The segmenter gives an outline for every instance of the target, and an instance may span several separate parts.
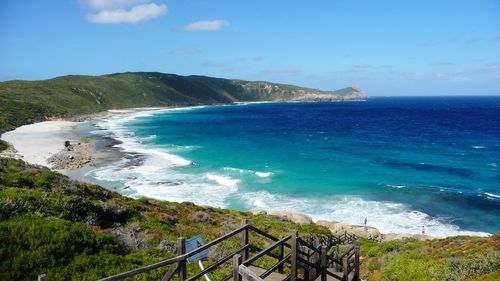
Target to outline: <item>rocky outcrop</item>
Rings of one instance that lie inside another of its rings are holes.
[[[92,161],[93,157],[92,150],[90,146],[90,142],[88,138],[84,138],[79,142],[73,143],[69,141],[64,141],[64,149],[48,158],[47,161],[50,165],[51,168],[60,170],[67,169],[78,169]]]
[[[131,223],[133,224],[112,229],[110,232],[116,239],[120,244],[123,250],[127,252],[135,250],[146,249],[150,248],[150,243],[152,239],[147,230],[143,230],[138,223]]]
[[[256,215],[260,214],[274,216],[281,218],[281,219],[291,221],[295,223],[302,224],[310,224],[314,223],[313,219],[309,216],[304,214],[294,212],[280,211],[269,211],[257,210],[253,210],[252,213]]]
[[[377,228],[366,226],[353,225],[348,223],[332,221],[319,220],[315,223],[327,227],[331,231],[333,235],[343,235],[344,233],[353,234],[357,236],[376,241],[380,241],[383,239],[382,235]]]
[[[199,211],[197,211],[190,214],[189,213],[188,220],[195,222],[207,222],[212,224],[214,223],[210,215],[205,212]]]
[[[389,241],[394,240],[399,240],[409,238],[413,238],[421,240],[428,240],[434,238],[429,236],[424,235],[410,234],[396,234],[398,233],[381,234],[379,230],[376,228],[368,226],[353,225],[348,223],[342,222],[320,220],[315,223],[327,227],[331,231],[333,235],[342,235],[345,233],[351,234],[371,240],[379,242]]]

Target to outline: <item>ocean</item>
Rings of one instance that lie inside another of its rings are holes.
[[[92,132],[95,136],[115,138],[118,142],[114,147],[122,152],[122,157],[97,166],[85,174],[87,180],[97,182],[128,196],[139,198],[143,196],[178,202],[189,201],[198,204],[248,211],[253,209],[294,211],[310,215],[316,220],[322,219],[362,224],[366,218],[368,225],[376,227],[382,232],[420,234],[425,229],[425,234],[440,237],[455,235],[485,235],[500,231],[500,97],[379,97],[360,101],[304,103],[254,103],[226,106],[211,106],[122,113],[97,121]]]

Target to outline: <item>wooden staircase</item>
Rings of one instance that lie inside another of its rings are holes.
[[[344,235],[344,240],[337,238],[333,244],[332,239],[321,241],[317,245],[300,237],[297,231],[285,237],[277,238],[251,225],[245,220],[242,226],[221,237],[201,246],[186,254],[184,238],[179,238],[177,248],[179,253],[176,257],[143,267],[101,279],[99,281],[121,280],[127,278],[156,269],[169,267],[161,281],[169,281],[176,275],[179,281],[192,281],[197,280],[232,261],[232,272],[223,279],[214,281],[241,281],[245,280],[252,281],[312,281],[316,280],[327,281],[333,280],[348,281],[359,281],[359,244],[356,240],[355,245],[349,245],[341,254],[338,243],[354,243],[356,237]],[[189,258],[201,253],[229,239],[241,236],[241,248],[217,261],[191,276],[187,276],[186,263]],[[270,240],[271,244],[263,250],[249,243],[250,233],[259,235]],[[275,259],[276,263],[269,268],[263,268],[256,265],[257,261],[264,257]]]

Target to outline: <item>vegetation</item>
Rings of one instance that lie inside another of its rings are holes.
[[[154,73],[120,73],[100,76],[66,76],[40,81],[9,81],[0,83],[0,133],[13,129],[18,126],[52,118],[66,118],[104,111],[110,109],[137,107],[206,104],[229,103],[240,101],[253,101],[272,100],[277,101],[307,99],[336,99],[364,98],[360,89],[348,88],[332,92],[326,92],[293,86],[263,82],[254,82],[197,76],[182,76],[170,74]]]
[[[364,258],[362,264],[363,277],[369,280],[447,280],[451,281],[466,280],[500,280],[500,235],[488,238],[474,237],[453,237],[428,241],[421,241],[413,239],[397,240],[381,243],[366,240],[362,240],[361,247],[361,254]]]
[[[6,142],[2,140],[0,140],[0,152],[1,152],[7,149],[8,147],[9,149],[9,144]]]
[[[277,236],[282,236],[297,228],[302,235],[311,235],[330,232],[325,228],[314,224],[300,225],[275,217],[215,208],[197,206],[191,203],[180,203],[164,202],[145,198],[134,200],[94,185],[76,182],[58,173],[13,159],[0,158],[0,261],[0,280],[34,280],[38,274],[45,273],[53,280],[93,280],[152,263],[174,256],[176,238],[189,237],[199,234],[208,242],[238,227],[244,219],[249,219],[252,224]],[[430,241],[402,240],[379,243],[362,239],[361,250],[362,278],[370,280],[500,280],[500,236],[490,238],[458,237]],[[230,240],[210,252],[207,265],[239,247],[239,241]],[[134,280],[160,280],[167,269],[162,268],[139,276]],[[270,242],[252,234],[252,244],[264,246]],[[212,275],[213,280],[219,280],[230,269],[226,267]],[[190,264],[187,272],[197,272],[196,265]]]

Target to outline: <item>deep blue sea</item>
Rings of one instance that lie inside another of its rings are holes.
[[[171,201],[189,201],[199,204],[242,210],[256,209],[297,211],[311,215],[315,219],[324,219],[363,224],[365,217],[369,225],[379,228],[382,232],[421,233],[423,227],[427,235],[441,236],[494,233],[500,230],[500,97],[380,97],[364,101],[311,103],[265,103],[228,106],[213,106],[139,112],[118,114],[98,122],[95,134],[111,136],[123,143],[116,145],[126,154],[121,159],[90,171],[87,178],[106,182],[122,193],[134,197],[146,196]]]

